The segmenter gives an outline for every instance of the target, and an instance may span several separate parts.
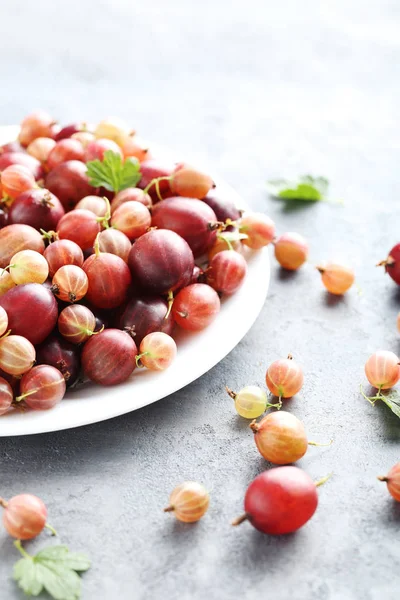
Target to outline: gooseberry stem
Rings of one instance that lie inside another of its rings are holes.
[[[374,406],[377,400],[381,400],[385,397],[384,396],[381,392],[382,386],[379,386],[378,391],[378,392],[375,396],[369,397],[364,393],[363,388],[361,383],[360,386],[360,391],[363,397],[373,406]]]
[[[166,180],[171,181],[172,177],[170,176],[162,176],[164,177],[155,178],[149,182],[149,184],[145,187],[144,192],[144,194],[147,194],[150,188],[154,185],[155,185],[157,197],[161,202],[163,199],[160,192],[159,183],[160,181],[164,181]]]
[[[237,394],[227,386],[225,386],[226,391],[230,397],[234,400],[236,399]]]
[[[386,482],[386,484],[389,480],[390,479],[386,476],[377,476],[377,479],[382,482]]]
[[[57,536],[57,532],[56,531],[50,524],[46,523],[45,525],[45,529],[46,528],[51,532],[52,536]]]
[[[99,238],[100,233],[98,233],[95,239],[94,246],[93,246],[95,253],[96,257],[99,257],[100,255]]]
[[[0,497],[0,506],[4,508],[7,508],[8,504],[8,502],[4,499]]]
[[[168,301],[168,309],[166,314],[164,318],[165,320],[168,319],[169,316],[171,312],[174,300],[173,292],[170,290],[168,293],[167,299]]]
[[[232,526],[237,526],[249,519],[249,515],[247,513],[243,513],[242,515],[232,521]]]
[[[96,219],[98,223],[100,223],[104,229],[110,228],[109,221],[111,217],[111,208],[110,203],[107,197],[103,196],[103,198],[106,204],[106,214],[103,216]]]
[[[150,352],[145,352],[138,354],[135,358],[136,365],[139,369],[140,368],[143,366],[140,361],[143,356],[147,356],[150,355]]]
[[[20,540],[16,540],[14,543],[14,545],[16,548],[24,558],[27,558],[32,559],[32,557],[23,547]]]
[[[175,509],[175,507],[171,505],[168,506],[162,510],[165,512],[173,512]]]
[[[312,441],[310,441],[309,440],[308,445],[319,447],[330,446],[333,442],[332,438],[329,443],[320,443]]]
[[[326,476],[316,481],[315,484],[316,487],[319,487],[325,483],[330,479],[333,474],[334,473],[331,473]]]

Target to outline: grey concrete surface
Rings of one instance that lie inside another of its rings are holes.
[[[400,295],[393,282],[374,266],[399,239],[399,124],[400,4],[389,0],[378,2],[347,1],[185,0],[34,2],[15,0],[0,5],[1,123],[13,124],[33,108],[44,107],[65,122],[119,113],[148,137],[207,160],[256,208],[274,217],[280,232],[294,230],[304,234],[311,244],[310,264],[294,275],[283,273],[274,264],[270,292],[256,325],[229,356],[198,381],[155,405],[111,421],[65,432],[0,441],[0,492],[8,497],[25,490],[38,494],[47,502],[52,523],[70,548],[89,552],[94,566],[83,578],[83,598],[91,600],[218,600],[272,598],[283,600],[397,600],[400,586],[400,509],[375,478],[399,460],[400,422],[383,406],[370,407],[359,394],[365,360],[378,347],[400,351],[395,323]],[[263,536],[245,524],[238,530],[230,526],[231,519],[241,512],[244,491],[252,478],[268,466],[259,456],[246,423],[237,418],[223,388],[263,382],[267,363],[290,352],[305,366],[305,389],[286,406],[305,422],[310,439],[335,439],[330,448],[311,448],[300,464],[314,479],[333,471],[335,476],[319,491],[320,504],[314,519],[297,534],[277,539]],[[345,206],[331,204],[288,206],[266,197],[265,179],[308,172],[330,177],[333,197],[345,200]],[[172,487],[186,479],[201,480],[212,492],[208,515],[196,526],[184,526],[162,511]],[[355,266],[362,295],[353,290],[342,300],[328,297],[312,264],[332,257],[346,260]],[[16,556],[10,540],[0,531],[0,598],[14,600],[22,597],[9,575]],[[44,535],[31,548],[47,543]]]

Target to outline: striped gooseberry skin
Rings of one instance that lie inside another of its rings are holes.
[[[60,268],[66,265],[74,265],[81,267],[84,261],[84,256],[81,248],[76,243],[71,240],[65,239],[58,240],[50,244],[45,250],[44,254],[49,266],[49,274],[52,278]]]
[[[335,263],[327,263],[329,264],[316,267],[321,274],[323,284],[330,293],[337,295],[343,295],[353,285],[355,278],[353,269],[349,267]]]
[[[61,311],[58,320],[58,328],[63,338],[74,344],[79,344],[84,342],[92,335],[96,328],[96,319],[91,310],[82,305],[76,304],[67,307]]]
[[[120,257],[127,264],[132,244],[128,237],[121,231],[111,228],[109,228],[102,231],[98,236],[98,240],[100,252],[113,254]]]
[[[85,373],[89,379],[99,384],[107,386],[121,383],[129,377],[135,368],[136,364],[137,347],[135,343],[128,333],[117,329],[107,329],[90,338],[84,345],[82,355],[82,366]]]
[[[200,520],[207,510],[209,506],[209,494],[205,488],[197,482],[187,481],[177,486],[172,492],[169,499],[170,505],[165,509],[165,512],[174,512],[175,517],[180,521],[187,523],[192,523]]]
[[[52,408],[62,400],[66,391],[66,384],[64,376],[58,369],[52,366],[43,364],[34,367],[22,376],[20,387],[20,395],[15,399],[18,401],[24,400],[26,405],[35,410],[47,410]]]
[[[258,449],[261,455],[268,461],[274,464],[283,465],[289,464],[297,461],[306,453],[308,446],[308,442],[305,430],[301,421],[292,414],[285,411],[278,411],[267,414],[259,423],[253,422],[250,426],[254,433],[254,438]]]
[[[370,384],[377,389],[390,389],[398,382],[400,375],[399,359],[392,351],[379,350],[369,357],[365,365],[365,374]]]
[[[6,311],[1,305],[0,308],[0,337],[6,333],[8,326],[8,316]]]
[[[13,391],[11,386],[7,380],[0,376],[0,415],[5,414],[10,408],[13,401]]]
[[[45,526],[47,517],[47,510],[45,504],[36,496],[29,494],[23,494],[12,497],[6,504],[3,514],[3,524],[5,528],[10,536],[20,540],[27,540],[32,539],[41,533]]]
[[[3,270],[0,274],[0,296],[4,295],[7,291],[16,286],[16,285],[8,271]]]
[[[382,476],[378,477],[379,480],[386,482],[388,490],[391,495],[396,501],[400,502],[400,462],[394,465],[386,476]]]
[[[0,268],[4,268],[9,265],[13,255],[20,251],[29,249],[43,254],[45,249],[44,241],[43,241],[41,233],[29,225],[19,224],[10,224],[0,230]]]
[[[152,200],[149,194],[145,193],[142,189],[138,188],[130,188],[132,187],[119,191],[115,196],[111,202],[111,213],[112,213],[123,204],[127,202],[134,201],[139,202],[143,204],[148,208],[152,208]]]
[[[290,354],[288,358],[275,361],[268,367],[266,374],[266,383],[271,393],[276,396],[282,398],[290,398],[300,391],[302,387],[304,379],[302,368],[293,359]]]
[[[66,265],[58,269],[52,279],[52,289],[55,295],[61,300],[67,302],[76,302],[83,298],[87,294],[89,283],[88,278],[83,269],[75,265]]]
[[[18,335],[10,335],[0,339],[0,368],[8,374],[16,376],[24,374],[32,368],[36,358],[35,348],[30,341],[23,337]]]
[[[17,198],[22,193],[36,186],[35,179],[31,171],[26,167],[17,164],[7,167],[1,174],[1,182],[3,194],[13,199]]]
[[[245,258],[237,252],[230,250],[223,250],[215,255],[211,260],[207,274],[207,283],[218,292],[225,294],[233,294],[241,287],[247,272],[247,264]]]
[[[296,270],[303,265],[303,263],[307,260],[309,251],[308,244],[304,237],[296,233],[289,232],[282,235],[275,241],[275,256],[282,268],[289,270]]]
[[[164,332],[152,332],[143,338],[140,347],[141,363],[147,368],[151,370],[160,371],[167,369],[173,361],[177,353],[177,347],[173,338]]]
[[[275,223],[268,216],[261,213],[247,213],[240,219],[239,224],[240,232],[247,234],[248,237],[242,240],[242,243],[252,249],[259,249],[269,244],[274,240],[276,232],[275,227]]]

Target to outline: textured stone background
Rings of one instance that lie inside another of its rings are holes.
[[[294,275],[283,274],[274,264],[270,293],[256,326],[227,358],[198,381],[153,406],[108,422],[60,433],[0,441],[0,490],[5,497],[27,490],[43,497],[63,542],[90,553],[94,567],[84,578],[84,599],[97,600],[278,598],[284,600],[397,600],[400,583],[400,510],[375,478],[399,460],[400,422],[383,406],[370,407],[358,394],[366,356],[380,347],[400,351],[395,322],[400,297],[392,281],[373,265],[398,241],[400,125],[399,121],[400,7],[397,1],[350,1],[182,0],[33,2],[18,0],[1,4],[1,122],[12,125],[35,107],[45,107],[62,120],[94,119],[116,112],[139,128],[144,135],[207,160],[257,209],[268,212],[276,221],[280,231],[295,230],[305,235],[311,244],[310,264]],[[263,382],[266,364],[290,351],[303,363],[306,375],[304,390],[287,406],[305,422],[311,439],[335,438],[331,448],[311,448],[300,464],[314,479],[334,470],[333,479],[319,491],[321,505],[312,521],[296,534],[279,539],[263,536],[247,525],[235,530],[229,523],[241,510],[244,490],[253,477],[268,466],[258,455],[248,425],[237,418],[223,387]],[[332,196],[344,200],[346,205],[287,206],[266,196],[264,182],[269,177],[309,172],[327,175],[333,183]],[[211,510],[200,524],[187,528],[161,512],[172,487],[188,477],[204,482],[212,492]],[[362,295],[353,290],[343,300],[327,297],[312,264],[328,258],[343,258],[355,266]],[[10,540],[0,532],[0,598],[13,600],[21,597],[9,575],[16,556]]]

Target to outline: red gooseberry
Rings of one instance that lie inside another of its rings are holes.
[[[266,383],[271,393],[280,398],[290,398],[299,392],[303,385],[304,378],[302,368],[297,362],[293,360],[292,356],[289,353],[288,358],[275,361],[268,367],[266,374]]]
[[[172,308],[173,317],[176,323],[184,329],[192,331],[199,331],[209,326],[216,317],[220,310],[220,300],[216,291],[207,284],[195,283],[181,289],[175,298]]]

